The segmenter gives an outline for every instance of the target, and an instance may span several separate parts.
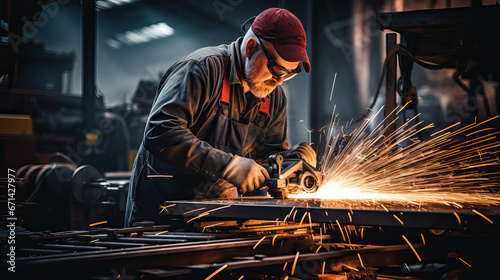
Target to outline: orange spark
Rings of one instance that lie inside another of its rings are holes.
[[[397,215],[393,214],[394,218],[396,218],[403,226],[404,224],[402,221]]]
[[[471,265],[464,260],[460,258],[458,259],[467,265],[467,266],[471,267]]]
[[[473,212],[487,220],[489,223],[493,224],[493,221],[487,217],[485,215],[474,209],[472,209]]]
[[[291,272],[291,275],[294,275],[295,269],[299,254],[299,251],[298,253],[297,251],[296,256],[294,260]]]
[[[208,280],[215,276],[217,274],[228,266],[229,265],[225,264],[224,265],[215,271],[206,278],[204,279],[207,280]]]
[[[300,221],[300,224],[301,226],[304,219],[308,212],[306,211]]]
[[[254,245],[253,249],[254,249],[267,237],[265,236],[263,237]]]
[[[316,253],[318,253],[320,249],[322,246],[323,245],[321,245],[317,248]]]
[[[274,244],[276,237],[277,239],[278,234],[275,234],[272,240],[272,245],[274,248]]]
[[[89,227],[91,227],[102,224],[106,224],[108,222],[106,221],[100,221],[102,222],[98,222],[90,224],[89,223]]]
[[[204,206],[203,208],[199,208],[195,209],[185,212],[184,213],[184,214],[188,214],[193,212],[200,211],[206,209]]]
[[[453,212],[456,217],[458,221],[459,225],[461,225],[461,220],[459,216],[456,212]]]
[[[417,257],[420,262],[421,262],[421,258],[420,257],[415,249],[409,241],[403,234],[402,236],[406,242],[412,250]]]
[[[159,209],[161,209],[159,213],[157,214],[159,215],[164,211],[168,212],[167,208],[171,207],[176,205],[177,204],[173,204],[171,205],[166,206],[162,205],[159,205]]]
[[[364,264],[363,263],[362,259],[359,253],[357,253],[357,255],[359,259],[360,263],[363,268],[365,268]]]
[[[345,243],[346,240],[341,226],[338,220],[336,220],[336,222],[342,235],[343,240]]]

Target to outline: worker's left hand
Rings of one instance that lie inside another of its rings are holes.
[[[305,161],[309,164],[314,167],[316,167],[317,163],[317,157],[316,153],[312,147],[307,143],[305,141],[294,146],[286,152],[283,156],[285,158],[296,158],[301,159]]]

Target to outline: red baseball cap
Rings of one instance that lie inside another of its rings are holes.
[[[308,74],[310,71],[310,65],[306,49],[306,35],[301,22],[298,18],[286,9],[274,8],[268,8],[257,16],[249,19],[242,27],[244,31],[248,30],[247,26],[250,22],[254,34],[267,41],[271,42],[280,56],[285,60],[291,62],[300,61]]]

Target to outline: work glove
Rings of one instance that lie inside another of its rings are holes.
[[[243,194],[251,192],[259,188],[264,184],[265,180],[270,178],[268,172],[265,168],[258,164],[252,159],[241,157],[235,154],[222,173],[222,178],[237,187],[240,194]]]
[[[317,157],[316,153],[312,147],[307,143],[305,141],[294,146],[286,152],[283,156],[286,160],[286,158],[292,159],[295,158],[304,160],[305,161],[309,164],[314,167],[316,167],[317,163]]]
[[[203,191],[203,196],[206,198],[226,198],[224,199],[233,198],[238,198],[238,191],[236,187],[232,184],[225,180],[221,178],[220,178],[214,183],[210,182],[206,182],[204,186],[202,187]]]

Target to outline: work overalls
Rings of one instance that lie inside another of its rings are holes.
[[[133,215],[135,221],[149,220],[162,222],[162,215],[152,216],[148,214],[141,213],[136,209],[150,209],[142,212],[153,213],[160,213],[162,204],[166,201],[214,198],[231,198],[238,197],[237,187],[222,179],[218,179],[214,182],[201,181],[199,177],[185,174],[175,169],[141,145],[133,168],[140,172],[132,172],[131,183],[136,187],[128,193],[129,203],[133,202],[133,207],[127,207],[125,217],[126,224]],[[232,154],[245,157],[255,146],[255,141],[269,120],[269,112],[270,98],[259,104],[259,115],[254,121],[247,124],[241,123],[230,118],[230,85],[228,80],[229,74],[229,58],[224,57],[224,78],[221,97],[219,101],[219,108],[209,116],[196,135],[199,139],[208,143],[213,147]]]

